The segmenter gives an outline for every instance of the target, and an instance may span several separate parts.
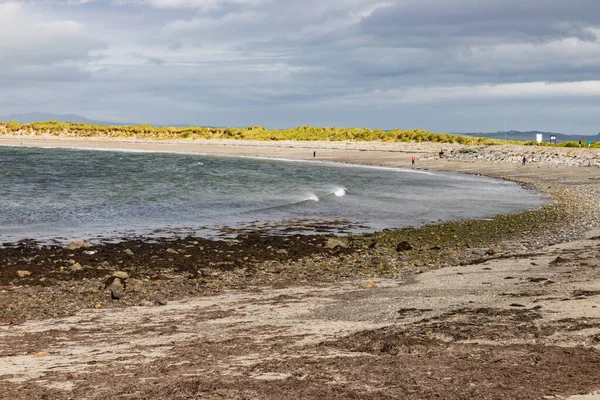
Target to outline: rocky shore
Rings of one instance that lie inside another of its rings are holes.
[[[345,396],[352,398],[561,398],[600,389],[600,318],[593,304],[599,293],[592,288],[600,279],[594,230],[600,228],[600,155],[596,150],[521,146],[443,146],[444,157],[439,158],[440,145],[385,143],[234,143],[199,143],[197,151],[216,152],[289,158],[310,158],[306,150],[316,148],[321,161],[355,162],[406,167],[412,155],[418,155],[417,167],[491,176],[512,180],[547,194],[554,203],[535,211],[478,221],[442,222],[417,229],[403,229],[351,236],[273,234],[269,229],[239,232],[227,241],[196,238],[133,240],[97,245],[78,241],[67,246],[39,245],[32,241],[5,244],[0,250],[0,379],[6,389],[0,398],[193,398],[304,398]],[[422,370],[393,380],[385,371],[406,371],[415,362],[422,363]],[[114,358],[93,343],[97,328],[97,339],[123,356]],[[531,381],[519,381],[519,391],[509,383],[527,370]],[[100,354],[105,356],[74,355],[69,346]],[[121,364],[127,367],[124,379],[113,376]],[[557,370],[580,378],[562,381]],[[461,276],[472,276],[468,283],[479,286],[465,288]],[[452,357],[463,359],[463,366],[452,365]],[[373,364],[371,373],[359,366],[366,362]],[[479,374],[483,362],[491,376]],[[522,156],[531,157],[529,164],[521,165]],[[574,303],[568,314],[560,306]],[[155,144],[172,150],[177,144]],[[102,389],[90,394],[90,385]],[[161,385],[147,383],[161,378]],[[435,288],[447,290],[442,297]]]

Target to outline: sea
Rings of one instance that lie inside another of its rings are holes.
[[[23,147],[0,147],[0,244],[32,239],[42,243],[61,243],[76,239],[95,241],[121,240],[125,238],[182,236],[225,237],[260,229],[268,233],[301,234],[326,232],[340,235],[405,227],[415,227],[443,221],[489,218],[498,214],[516,213],[537,208],[549,202],[543,195],[510,182],[478,176],[404,168],[375,167],[311,161],[152,152],[87,150]]]

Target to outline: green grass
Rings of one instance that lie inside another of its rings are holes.
[[[437,133],[418,129],[410,130],[403,130],[397,129],[387,130],[363,128],[325,127],[299,126],[295,128],[279,130],[272,130],[257,126],[242,128],[182,127],[155,127],[147,124],[132,126],[110,126],[52,121],[21,124],[15,121],[11,121],[7,123],[0,122],[0,131],[8,134],[29,135],[45,135],[87,137],[132,138],[165,140],[180,139],[229,139],[271,141],[283,140],[306,141],[367,141],[455,143],[469,145],[490,145],[507,144],[536,145],[558,147],[578,147],[578,142],[566,142],[555,146],[548,143],[504,141],[494,139]],[[600,148],[600,143],[592,143],[592,148]]]
[[[435,133],[422,130],[402,130],[396,129],[387,131],[379,129],[331,127],[320,127],[302,126],[295,128],[279,130],[272,130],[257,126],[242,128],[180,127],[155,127],[148,125],[126,126],[109,126],[51,121],[23,124],[13,121],[6,123],[0,123],[0,130],[10,134],[37,135],[46,135],[88,137],[138,138],[163,140],[176,139],[228,139],[269,141],[274,140],[319,141],[374,141],[397,142],[423,142],[454,143],[484,145],[498,144],[500,141],[484,138],[467,137],[440,133]]]

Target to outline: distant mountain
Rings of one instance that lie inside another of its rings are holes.
[[[131,125],[129,124],[91,120],[82,116],[74,114],[59,115],[55,114],[39,112],[29,112],[31,113],[15,114],[4,116],[0,116],[0,121],[7,122],[12,121],[16,121],[20,123],[25,124],[33,122],[52,121],[71,122],[101,125]]]
[[[481,132],[475,133],[453,133],[459,135],[477,137],[484,137],[486,138],[503,140],[505,139],[515,141],[522,141],[526,142],[531,141],[536,141],[536,134],[542,134],[542,138],[543,142],[549,142],[551,135],[556,136],[557,143],[561,143],[571,141],[579,141],[586,142],[590,140],[594,142],[600,142],[600,133],[597,135],[569,135],[560,133],[556,133],[539,131],[528,131],[524,132],[518,131],[507,131],[505,137],[505,132],[501,131],[502,132],[486,133]]]

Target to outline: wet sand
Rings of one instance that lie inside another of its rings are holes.
[[[14,317],[29,309],[31,317],[0,320],[0,398],[131,398],[250,398],[273,399],[290,398],[521,399],[563,399],[600,390],[600,234],[598,223],[600,169],[566,166],[573,159],[598,156],[590,151],[557,150],[565,162],[520,164],[509,158],[502,161],[437,157],[441,146],[446,154],[466,147],[431,144],[240,142],[233,141],[153,142],[65,139],[0,138],[0,145],[35,146],[193,152],[343,162],[408,167],[412,156],[418,157],[416,167],[485,175],[516,181],[545,192],[576,210],[564,223],[565,231],[509,231],[500,242],[483,244],[472,240],[467,248],[441,242],[432,244],[420,233],[415,233],[404,248],[384,235],[335,243],[324,238],[291,243],[280,239],[266,243],[254,235],[227,269],[195,268],[208,251],[218,255],[209,260],[214,264],[238,248],[214,247],[196,240],[161,243],[157,245],[129,243],[109,249],[92,247],[98,254],[87,256],[84,249],[65,251],[50,247],[43,253],[21,245],[1,254],[2,269],[32,269],[32,277],[4,279],[0,285],[0,310]],[[112,300],[100,282],[116,268],[131,272],[129,290],[121,300]],[[84,271],[69,272],[69,258],[84,266]],[[414,266],[405,270],[392,269],[409,261],[415,261]],[[77,306],[64,315],[59,312],[70,302]],[[181,296],[168,297],[183,287],[190,289]],[[56,316],[35,313],[43,306]],[[169,301],[156,301],[156,295],[167,296]],[[531,148],[518,148],[515,153],[530,152]],[[8,308],[18,303],[17,311]]]

